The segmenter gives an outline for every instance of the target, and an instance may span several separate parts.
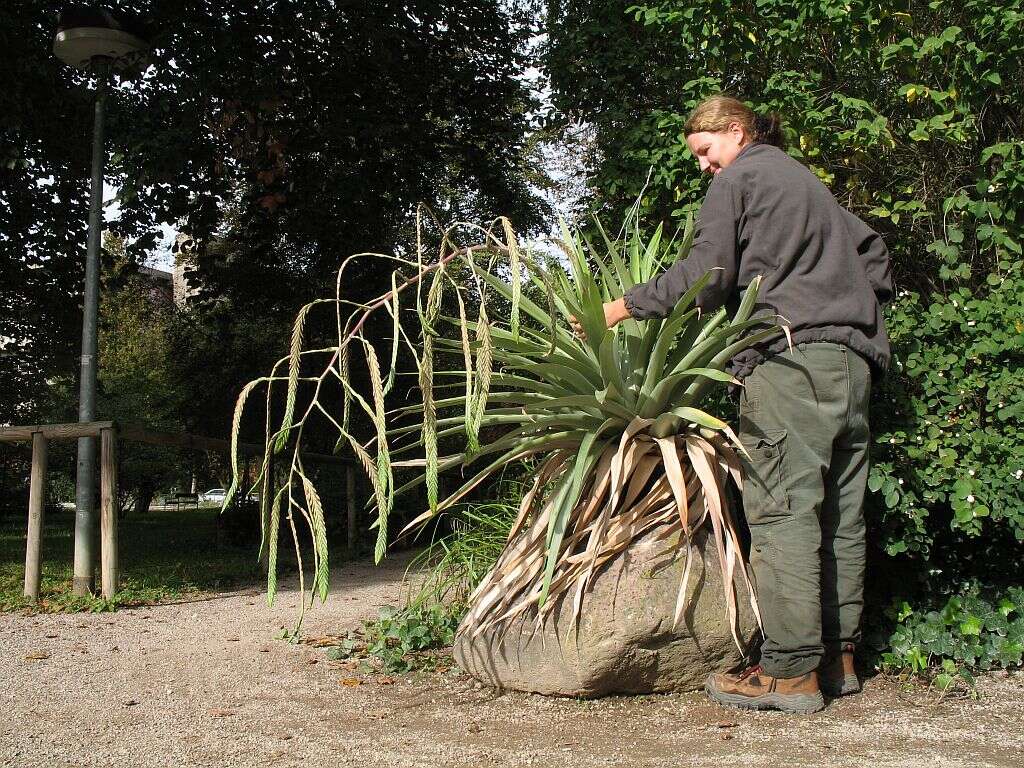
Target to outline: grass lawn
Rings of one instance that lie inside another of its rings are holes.
[[[110,610],[117,606],[164,601],[195,593],[231,589],[255,583],[261,580],[257,560],[258,541],[247,548],[216,541],[216,507],[176,511],[151,511],[143,516],[130,516],[119,524],[120,587],[113,600],[107,601],[98,597],[76,598],[71,595],[74,513],[69,511],[47,512],[42,547],[42,578],[39,603],[35,604],[23,597],[26,519],[9,515],[0,521],[0,611],[27,609],[37,611]],[[96,582],[99,586],[99,547],[97,542],[95,553],[97,560]]]

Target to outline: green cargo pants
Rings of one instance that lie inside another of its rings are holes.
[[[751,537],[750,562],[764,630],[761,663],[767,675],[785,678],[800,676],[817,667],[825,650],[859,641],[865,566],[865,530],[863,503],[869,467],[868,409],[871,375],[867,360],[838,343],[802,343],[760,364],[746,377],[740,399],[740,441],[748,452],[742,498]]]

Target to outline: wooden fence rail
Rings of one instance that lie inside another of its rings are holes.
[[[117,530],[118,492],[118,440],[205,451],[230,453],[231,441],[188,434],[178,434],[155,431],[138,425],[103,421],[77,423],[0,427],[0,443],[32,442],[32,456],[26,549],[24,595],[33,600],[38,600],[41,580],[41,559],[48,462],[48,445],[51,440],[70,440],[85,437],[101,438],[101,488],[100,521],[101,543],[101,594],[106,599],[112,599],[118,588],[118,534]],[[354,493],[354,463],[349,459],[327,454],[302,452],[303,460],[343,466],[346,474],[348,539],[349,546],[354,548],[356,516]],[[272,471],[268,471],[262,484],[260,501],[263,526],[267,524],[270,511],[270,499],[274,491]],[[236,447],[245,456],[264,455],[264,445],[240,442]],[[260,554],[261,565],[266,569],[269,555],[265,548]]]

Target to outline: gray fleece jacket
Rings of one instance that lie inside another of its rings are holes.
[[[839,343],[866,357],[877,377],[888,368],[891,352],[880,307],[891,298],[892,286],[888,251],[880,235],[838,203],[828,189],[806,167],[774,145],[754,143],[744,147],[734,161],[712,180],[696,221],[693,244],[688,256],[648,282],[631,287],[625,294],[625,304],[631,315],[638,320],[665,317],[686,290],[709,270],[718,267],[708,285],[700,292],[696,303],[706,312],[724,305],[733,312],[743,291],[758,274],[762,276],[756,313],[781,315],[780,322],[789,326],[793,343],[824,341]],[[737,354],[728,369],[740,380],[766,358],[788,348],[785,336]]]

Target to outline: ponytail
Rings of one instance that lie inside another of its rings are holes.
[[[753,140],[760,143],[769,144],[783,149],[784,140],[782,136],[781,125],[781,119],[778,114],[773,112],[765,115],[755,115],[753,122]]]
[[[782,131],[782,119],[777,113],[771,112],[763,115],[757,114],[744,103],[730,96],[720,94],[706,99],[695,108],[684,125],[684,134],[689,135],[699,132],[717,132],[726,130],[731,123],[736,122],[742,125],[748,137],[752,141],[771,145],[785,149]]]

